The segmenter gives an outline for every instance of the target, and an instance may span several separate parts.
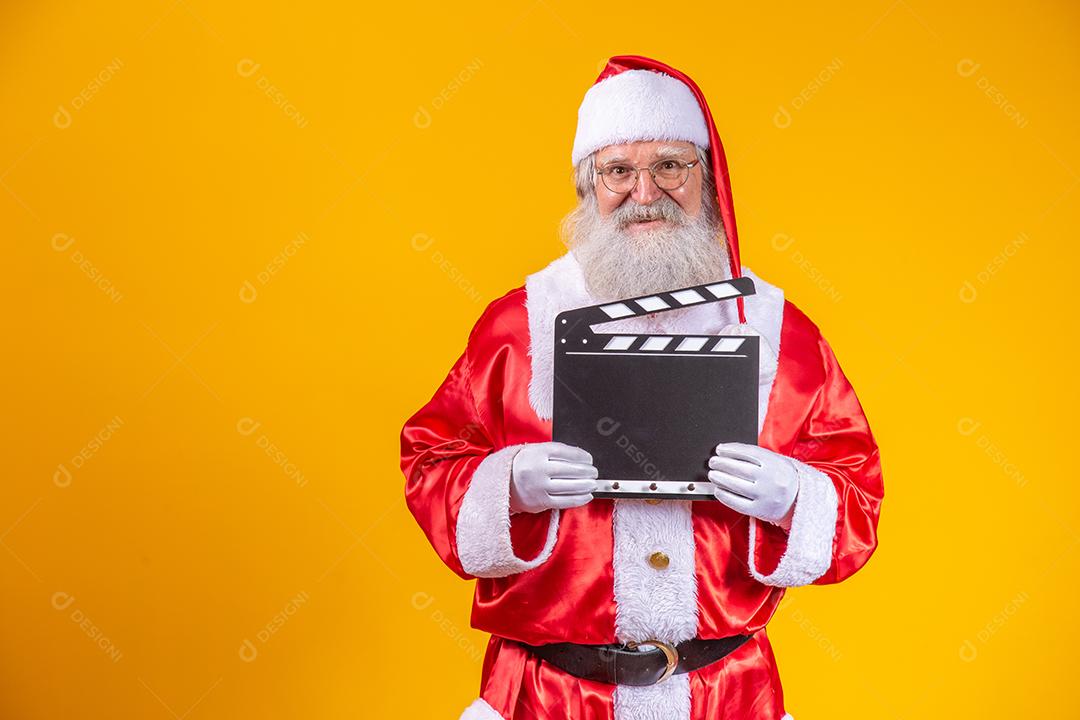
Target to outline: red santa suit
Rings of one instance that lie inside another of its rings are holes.
[[[733,322],[746,322],[776,353],[762,353],[758,445],[795,459],[800,487],[789,531],[738,513],[719,502],[595,499],[582,507],[510,515],[509,495],[512,461],[524,444],[552,440],[553,322],[559,311],[601,302],[589,295],[581,268],[570,251],[489,305],[473,327],[464,350],[430,401],[406,422],[401,437],[406,501],[441,560],[462,578],[476,579],[471,625],[492,634],[482,670],[480,697],[465,710],[462,718],[538,720],[552,718],[775,720],[787,717],[777,668],[765,628],[787,587],[840,582],[863,566],[876,548],[876,529],[883,489],[878,450],[859,401],[821,331],[780,290],[741,266],[724,153],[702,93],[684,74],[648,58],[621,55],[609,61],[597,84],[629,70],[660,72],[690,88],[705,115],[713,166],[734,276],[751,276],[758,292],[737,303],[716,303],[690,308],[677,317],[627,318],[604,328],[716,334]],[[622,686],[576,678],[528,653],[518,642],[602,644],[656,638],[670,642],[754,633],[751,639],[722,660],[649,686]],[[670,559],[665,568],[649,562],[656,551]]]

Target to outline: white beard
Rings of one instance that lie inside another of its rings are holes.
[[[730,260],[722,224],[716,219],[715,204],[705,205],[696,217],[689,217],[670,196],[665,195],[650,205],[641,205],[630,199],[606,217],[601,216],[594,196],[587,196],[564,221],[566,239],[582,269],[590,295],[602,302],[647,294],[730,278]],[[669,222],[656,229],[631,233],[628,228],[631,221],[661,217]]]

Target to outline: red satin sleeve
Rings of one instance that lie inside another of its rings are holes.
[[[824,370],[824,381],[813,402],[811,411],[803,425],[792,455],[826,474],[833,480],[838,496],[838,510],[831,565],[813,584],[828,584],[842,581],[860,569],[868,560],[877,547],[877,525],[884,491],[879,451],[860,403],[827,341],[819,334],[817,344]]]
[[[406,422],[401,433],[401,467],[406,479],[405,496],[409,509],[443,562],[461,577],[468,579],[475,577],[464,571],[458,556],[455,538],[459,508],[473,473],[482,460],[494,449],[478,417],[470,383],[467,353],[462,353],[430,401]]]
[[[405,494],[408,507],[443,562],[462,578],[471,579],[476,577],[463,569],[456,542],[459,510],[476,469],[487,456],[507,446],[550,439],[550,428],[529,427],[508,437],[505,423],[511,409],[506,398],[525,397],[529,374],[523,343],[527,340],[527,318],[521,298],[523,290],[517,289],[490,303],[471,330],[466,348],[431,399],[406,422],[401,433],[401,467],[406,479]],[[518,557],[531,558],[539,554],[544,546],[552,512],[514,514],[510,519],[510,543]]]

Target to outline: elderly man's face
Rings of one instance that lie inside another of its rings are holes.
[[[628,193],[615,193],[608,189],[598,175],[595,179],[595,190],[600,215],[605,218],[625,203],[633,203],[649,206],[668,195],[688,217],[697,217],[702,207],[702,169],[699,163],[690,168],[688,178],[682,186],[672,190],[663,190],[657,187],[650,173],[645,169],[661,159],[675,159],[687,163],[698,160],[693,143],[680,141],[639,141],[630,143],[606,146],[597,153],[596,162],[597,169],[604,169],[616,165],[624,165],[640,169],[634,189]],[[627,227],[627,231],[634,234],[644,231],[661,228],[670,224],[666,219],[631,222]]]
[[[701,164],[695,163],[682,186],[665,191],[658,188],[647,170],[640,171],[634,190],[618,193],[610,191],[599,176],[563,221],[564,238],[580,265],[589,291],[597,301],[632,297],[724,279],[731,273],[728,250],[715,195],[703,192],[704,178]],[[616,163],[624,163],[626,167],[645,168],[660,160],[672,158],[687,162],[698,160],[697,148],[690,142],[642,141],[604,147],[593,157],[597,168],[607,168]]]

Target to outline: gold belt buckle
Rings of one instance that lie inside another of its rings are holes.
[[[640,646],[652,646],[657,648],[664,653],[666,661],[666,666],[664,674],[653,684],[657,684],[669,678],[677,667],[678,655],[676,648],[671,644],[655,639],[648,639],[640,642],[632,641],[626,643],[626,647],[632,650],[636,649]]]

